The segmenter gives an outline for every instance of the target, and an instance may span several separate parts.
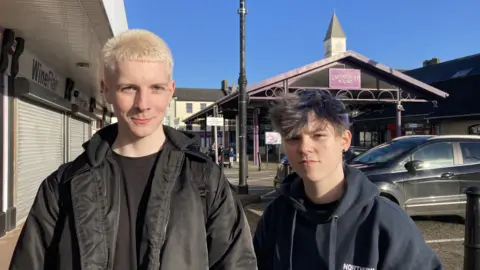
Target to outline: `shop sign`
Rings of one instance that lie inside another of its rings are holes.
[[[265,132],[265,144],[270,145],[277,145],[282,143],[281,137],[279,133],[275,132]]]
[[[329,87],[333,89],[361,89],[361,71],[358,69],[349,69],[333,68],[329,68]]]
[[[38,60],[34,59],[32,61],[32,74],[31,79],[36,82],[48,89],[53,90],[51,91],[56,91],[57,87],[59,83],[59,80],[55,73],[51,70],[44,67]]]

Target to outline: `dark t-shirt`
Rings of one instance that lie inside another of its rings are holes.
[[[153,170],[161,152],[147,156],[136,158],[122,156],[118,154],[114,153],[114,158],[122,170],[123,178],[122,184],[124,193],[123,191],[121,198],[119,227],[114,262],[114,270],[136,270],[138,262],[138,251],[140,244],[145,215],[146,208],[150,192]]]
[[[312,202],[307,198],[307,200],[305,200],[305,204],[306,208],[310,209],[315,211],[320,222],[327,222],[331,217],[335,211],[338,206],[339,202],[340,201],[329,202],[331,203],[320,204],[316,204]]]

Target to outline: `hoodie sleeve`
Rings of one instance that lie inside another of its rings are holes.
[[[275,252],[275,240],[274,238],[276,234],[277,226],[273,226],[272,221],[275,225],[278,220],[276,213],[279,211],[283,211],[283,206],[281,203],[282,198],[278,197],[269,204],[265,209],[257,225],[253,239],[253,245],[257,259],[258,270],[269,270],[273,269],[273,265]]]
[[[378,269],[407,270],[442,270],[444,269],[438,256],[433,250],[425,241],[420,231],[412,219],[399,207],[393,203],[385,199],[385,202],[388,206],[384,209],[385,223],[382,227],[379,240],[379,249],[385,251],[383,265],[379,265]]]
[[[212,194],[213,196],[209,205],[209,215],[207,223],[207,239],[209,254],[209,259],[210,269],[235,270],[251,270],[256,269],[256,261],[253,248],[251,232],[240,202],[235,199],[227,179],[220,171],[219,166],[214,165],[210,177],[213,178],[211,182],[216,184],[216,191]]]
[[[272,242],[269,238],[268,227],[268,222],[271,218],[272,214],[271,205],[266,208],[258,224],[257,225],[253,241],[255,251],[257,259],[258,270],[268,270],[273,269],[272,263],[273,261],[273,247]]]
[[[29,269],[33,270],[48,269],[49,265],[47,250],[51,243],[54,236],[54,232],[59,213],[58,186],[58,180],[61,176],[66,165],[62,165],[57,171],[53,173],[44,180],[40,186],[29,214],[24,224],[18,240],[11,260],[9,270]]]

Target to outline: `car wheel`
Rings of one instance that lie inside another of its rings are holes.
[[[390,200],[391,201],[397,204],[398,205],[399,203],[397,199],[393,196],[387,193],[381,193],[380,196]]]

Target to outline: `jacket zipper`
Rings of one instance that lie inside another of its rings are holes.
[[[162,241],[161,248],[164,246],[166,240],[166,236],[169,223],[170,213],[170,204],[167,210],[167,215],[164,227],[164,233]]]
[[[120,211],[121,186],[120,182],[117,181],[117,198],[118,210],[116,216],[114,227],[114,229],[112,243],[110,254],[111,254],[109,260],[109,269],[113,269],[113,262],[115,254],[118,234],[118,227],[119,223]],[[122,172],[116,163],[117,162],[112,162],[112,163],[117,171],[118,172]],[[117,180],[119,179],[114,179]]]

